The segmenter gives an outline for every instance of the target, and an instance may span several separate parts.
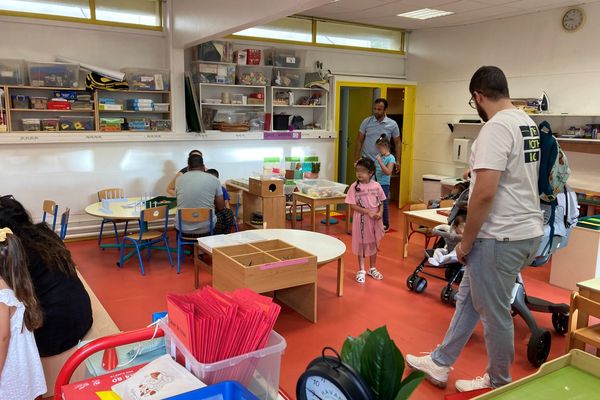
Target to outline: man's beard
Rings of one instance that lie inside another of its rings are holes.
[[[487,113],[477,104],[476,107],[478,114],[483,121],[486,122],[489,120]]]

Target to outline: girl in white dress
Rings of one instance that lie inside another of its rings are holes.
[[[32,400],[46,392],[46,387],[44,375],[38,351],[32,331],[42,325],[42,313],[34,293],[32,282],[27,266],[26,256],[19,240],[9,228],[0,228],[0,399],[23,400]]]

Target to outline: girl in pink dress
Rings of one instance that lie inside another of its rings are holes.
[[[384,228],[382,219],[383,211],[383,203],[386,198],[380,183],[370,180],[375,172],[375,165],[372,159],[362,158],[355,163],[357,180],[349,189],[345,201],[353,211],[352,249],[354,254],[358,255],[359,269],[356,276],[357,283],[364,283],[367,274],[377,280],[383,279],[383,275],[376,269],[376,260],[379,243],[384,234]],[[370,269],[365,271],[365,259],[368,255],[370,259]]]

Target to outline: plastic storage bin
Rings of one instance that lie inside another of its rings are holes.
[[[251,393],[239,383],[235,381],[227,381],[212,385],[175,396],[171,397],[165,400],[259,400],[256,396]]]
[[[11,102],[12,108],[17,109],[29,109],[30,107],[30,97],[25,95],[12,95],[11,98]]]
[[[34,118],[24,118],[20,121],[22,122],[22,126],[24,131],[40,131],[40,119]]]
[[[59,128],[60,122],[58,118],[45,118],[41,120],[41,130],[44,131],[59,131]]]
[[[233,43],[226,41],[208,41],[195,47],[193,54],[195,60],[230,63],[233,61]]]
[[[59,116],[59,125],[60,131],[82,131],[86,130],[89,131],[94,130],[94,117],[88,116]]]
[[[288,87],[303,87],[305,74],[304,70],[300,69],[292,68],[279,68],[275,67],[277,68],[273,68],[273,75],[272,84],[273,86]]]
[[[13,59],[0,59],[0,85],[25,85],[25,63],[23,60]]]
[[[31,108],[34,109],[47,109],[48,102],[48,98],[44,97],[31,97]]]
[[[273,67],[267,66],[239,65],[238,64],[236,75],[236,83],[239,84],[246,85],[265,86],[270,85],[272,74]]]
[[[300,192],[314,198],[323,198],[343,196],[348,185],[322,179],[305,179],[303,180],[297,180],[296,184]]]
[[[38,87],[79,87],[79,70],[80,68],[78,64],[62,63],[42,63],[28,62],[28,68],[30,85]]]
[[[230,380],[238,381],[261,400],[276,400],[278,396],[281,357],[286,347],[285,339],[274,331],[271,332],[266,348],[211,364],[205,364],[198,362],[171,330],[165,320],[161,320],[158,325],[164,330],[167,352],[194,375],[208,385]]]
[[[266,58],[266,64],[271,65],[278,67],[302,68],[302,57],[296,51],[290,50],[275,49],[267,53]]]
[[[170,70],[134,68],[125,68],[120,71],[125,72],[125,79],[128,83],[131,90],[167,91],[170,90]]]
[[[159,119],[155,120],[151,120],[150,123],[151,130],[156,131],[171,131],[171,120],[165,119]]]
[[[235,84],[236,65],[231,63],[205,62],[201,61],[197,61],[192,64],[194,82],[200,83]]]

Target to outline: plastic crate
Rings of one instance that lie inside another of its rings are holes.
[[[30,107],[30,97],[25,95],[12,95],[11,98],[12,108],[17,109],[29,109]]]
[[[59,127],[61,131],[90,131],[94,130],[94,117],[88,116],[59,116]]]
[[[192,63],[194,83],[207,83],[230,84],[235,84],[236,65],[231,63],[207,62],[197,61]]]
[[[301,69],[293,68],[280,68],[276,67],[273,68],[272,83],[273,86],[286,87],[294,87],[298,88],[304,86],[305,71]]]
[[[296,181],[296,185],[301,193],[315,198],[323,198],[343,196],[348,185],[322,179],[305,179]]]
[[[0,59],[0,85],[25,85],[25,63],[23,60],[13,59]]]
[[[23,131],[40,131],[41,127],[40,123],[40,119],[36,118],[23,118],[21,121],[23,129]]]
[[[38,87],[64,87],[66,88],[79,86],[79,70],[80,68],[78,64],[62,63],[42,63],[28,62],[28,68],[30,85]]]
[[[60,122],[58,118],[43,118],[45,119],[41,119],[41,130],[44,131],[59,131],[59,128]]]
[[[239,383],[235,381],[227,381],[212,385],[199,389],[168,398],[165,400],[258,400],[258,398],[250,392]]]
[[[297,51],[289,50],[275,49],[266,54],[266,64],[279,67],[302,68],[302,58]]]
[[[214,363],[206,364],[198,362],[173,333],[164,319],[159,324],[165,334],[167,352],[203,382],[210,385],[230,380],[238,381],[261,400],[277,400],[278,394],[281,358],[286,346],[285,339],[274,331],[271,332],[266,348]]]
[[[269,66],[243,65],[238,65],[236,73],[236,83],[239,84],[246,85],[265,86],[270,85],[272,74],[273,68]]]
[[[170,70],[135,68],[124,68],[120,70],[125,73],[125,79],[128,83],[131,90],[167,91],[170,90]]]

